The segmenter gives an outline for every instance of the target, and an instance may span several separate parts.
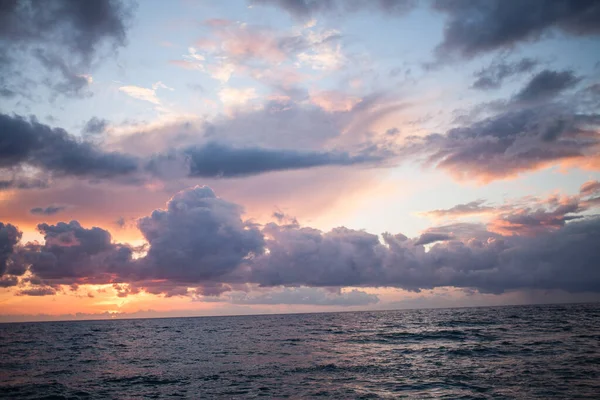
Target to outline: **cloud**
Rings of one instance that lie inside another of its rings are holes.
[[[297,304],[327,306],[361,306],[379,303],[379,299],[377,295],[354,289],[346,292],[333,292],[320,288],[313,288],[305,287],[289,288],[285,287],[278,290],[274,289],[261,293],[232,292],[229,296],[233,304],[270,304],[274,305],[283,304]]]
[[[557,229],[565,225],[568,221],[583,218],[574,214],[585,211],[588,207],[581,203],[579,197],[575,196],[561,198],[555,196],[539,204],[533,206],[517,207],[499,213],[488,225],[488,229],[507,235],[526,235],[533,236],[537,234]]]
[[[471,202],[454,206],[448,209],[439,209],[426,212],[421,214],[423,215],[435,218],[455,218],[460,217],[480,214],[494,210],[496,208],[489,206],[485,206],[485,200],[476,200]]]
[[[0,278],[0,288],[7,288],[11,287],[19,285],[18,284],[18,277],[14,276],[3,276],[1,277]]]
[[[151,88],[147,88],[135,86],[125,86],[119,87],[119,91],[123,92],[129,96],[139,100],[147,101],[156,105],[160,105],[161,103],[156,93],[157,89],[165,89],[173,91],[174,89],[171,88],[159,81],[153,84]]]
[[[167,204],[167,209],[153,211],[151,215],[140,219],[138,223],[139,228],[150,246],[143,263],[145,268],[142,276],[154,279],[166,279],[177,282],[199,282],[216,278],[231,272],[246,258],[262,252],[264,244],[262,234],[256,228],[246,225],[241,218],[242,207],[218,198],[209,187],[198,187],[177,193]]]
[[[52,206],[42,207],[37,207],[30,209],[30,213],[34,215],[48,215],[46,216],[54,215],[66,209],[66,206],[62,206],[50,205]]]
[[[121,296],[132,295],[141,291],[168,296],[194,295],[213,296],[229,292],[233,301],[252,303],[305,302],[313,304],[370,304],[376,298],[359,293],[334,292],[343,287],[393,287],[416,291],[446,286],[476,289],[482,292],[495,293],[518,289],[563,290],[571,292],[600,292],[599,258],[597,244],[600,237],[600,218],[593,216],[583,217],[578,197],[555,197],[545,200],[546,208],[516,208],[496,218],[508,223],[503,231],[495,231],[496,219],[489,224],[461,223],[432,227],[416,238],[386,233],[381,237],[368,232],[341,227],[325,232],[295,223],[259,225],[242,220],[242,207],[217,197],[209,187],[197,187],[176,193],[165,209],[158,209],[138,221],[138,226],[148,244],[143,250],[112,242],[110,233],[100,228],[84,228],[77,222],[38,225],[46,243],[19,245],[14,226],[3,225],[7,233],[3,252],[8,272],[3,278],[8,287],[14,283],[14,276],[27,276],[28,289],[49,287],[57,290],[59,285],[114,284]],[[276,288],[280,292],[242,294],[236,293],[247,284]],[[330,293],[308,289],[304,288],[326,288]]]
[[[129,246],[112,243],[110,232],[97,227],[88,229],[83,227],[75,220],[68,223],[60,222],[55,225],[51,225],[44,223],[38,225],[38,229],[44,237],[44,245],[29,244],[22,254],[24,262],[30,265],[29,270],[37,277],[47,282],[55,284],[89,283],[100,282],[104,283],[112,281],[113,275],[119,274],[124,277],[128,274],[125,268],[131,260],[133,251]]]
[[[426,232],[421,235],[415,243],[415,245],[426,245],[431,244],[436,242],[445,241],[453,239],[453,236],[445,233]]]
[[[600,192],[600,182],[596,180],[586,181],[581,187],[580,190],[580,194],[583,195],[592,195],[597,193]]]
[[[538,168],[563,161],[593,159],[598,156],[598,139],[594,133],[600,126],[600,115],[579,113],[569,105],[557,104],[545,104],[540,106],[508,108],[496,115],[471,124],[451,129],[445,134],[432,134],[421,137],[410,137],[402,153],[413,157],[420,153],[426,156],[424,164],[448,171],[456,178],[462,180],[476,180],[486,182],[511,176],[521,172]]]
[[[0,44],[0,53],[3,57],[0,77],[0,87],[5,92],[22,93],[23,88],[35,77],[24,76],[19,67],[36,60],[42,68],[42,81],[56,93],[68,95],[80,95],[89,82],[82,76],[103,49],[114,49],[125,45],[127,28],[132,14],[132,3],[116,0],[83,1],[61,0],[42,2],[30,0],[8,0],[0,9],[0,36],[4,39]]]
[[[258,107],[247,107],[235,108],[230,114],[218,116],[210,120],[186,119],[156,127],[142,128],[138,127],[130,134],[120,136],[116,146],[124,151],[141,156],[150,156],[161,149],[176,148],[180,149],[192,146],[201,146],[206,143],[217,141],[232,147],[292,148],[298,150],[317,150],[321,151],[325,148],[338,148],[348,150],[356,150],[361,145],[369,146],[376,143],[368,133],[373,124],[408,106],[381,95],[367,96],[349,111],[337,111],[337,107],[329,111],[306,101],[309,97],[307,92],[292,95],[299,97],[298,102],[284,96],[265,101]]]
[[[310,51],[299,53],[297,57],[299,65],[304,65],[309,67],[314,70],[332,71],[341,69],[348,61],[341,51],[341,47],[339,44],[335,47],[331,46],[311,49]]]
[[[455,239],[434,244],[429,250],[402,235],[384,235],[384,244],[380,243],[377,236],[364,232],[341,228],[325,233],[313,229],[270,226],[264,232],[272,238],[265,243],[270,252],[256,259],[252,268],[252,280],[266,286],[290,285],[327,286],[391,286],[411,290],[428,289],[440,286],[471,287],[484,292],[500,293],[507,290],[527,288],[546,289],[563,289],[569,291],[600,291],[600,275],[596,267],[600,261],[594,244],[600,237],[600,218],[592,218],[571,222],[558,229],[532,237],[522,236],[501,236],[475,224],[470,226],[475,236],[459,240],[461,234],[468,234],[467,230],[458,231]]]
[[[14,177],[10,179],[0,179],[0,191],[15,189],[25,190],[30,189],[44,189],[49,187],[49,183],[48,179],[39,178],[23,177]]]
[[[411,0],[329,0],[322,0],[318,1],[308,0],[251,0],[249,4],[277,7],[287,12],[294,17],[303,20],[307,20],[320,14],[339,14],[343,12],[347,13],[352,12],[374,10],[378,11],[386,15],[404,15],[415,7],[417,1]]]
[[[129,174],[137,170],[137,161],[134,157],[116,152],[106,152],[90,143],[82,141],[59,128],[52,128],[38,122],[33,118],[28,120],[22,117],[0,114],[0,165],[0,169],[12,169],[24,166],[30,166],[39,168],[46,172],[64,175],[83,177],[106,178]],[[27,181],[12,180],[11,187],[27,186]]]
[[[92,117],[85,125],[82,131],[83,135],[98,135],[104,132],[109,124],[108,120],[96,117]]]
[[[493,62],[487,67],[475,73],[474,76],[477,78],[471,86],[473,89],[484,90],[498,89],[506,79],[511,77],[517,75],[532,71],[539,63],[538,61],[530,58],[524,58],[516,62],[507,62],[503,60]]]
[[[74,71],[72,66],[67,65],[63,59],[55,54],[48,54],[40,49],[36,49],[33,53],[34,57],[49,71],[54,71],[60,73],[60,78],[56,84],[51,79],[47,79],[43,82],[52,89],[55,93],[59,93],[66,96],[81,97],[92,95],[86,90],[93,80],[88,76],[83,74],[79,74]]]
[[[347,166],[370,163],[374,164],[383,160],[383,156],[376,154],[363,154],[353,155],[343,152],[332,152],[302,151],[279,149],[254,148],[250,147],[242,148],[234,148],[218,143],[212,142],[200,147],[190,147],[184,151],[186,161],[189,166],[189,176],[196,177],[221,177],[226,178],[248,176],[267,172],[310,168],[336,165]],[[151,163],[151,168],[160,170],[160,158],[156,158],[156,163]]]
[[[426,212],[421,214],[432,217],[437,218],[447,217],[452,218],[458,218],[475,215],[486,214],[490,217],[486,227],[489,232],[495,232],[506,236],[518,235],[533,236],[543,233],[556,230],[564,226],[571,221],[584,218],[581,214],[596,207],[600,206],[600,202],[597,198],[589,197],[595,194],[595,181],[590,181],[583,184],[579,195],[569,196],[553,195],[547,198],[540,198],[528,196],[499,205],[488,205],[483,199],[464,204],[460,204],[449,209]],[[425,233],[440,233],[438,227]]]
[[[333,112],[336,111],[341,112],[350,111],[362,100],[358,97],[352,96],[336,91],[323,91],[319,92],[313,93],[310,96],[310,100],[316,105],[327,111]]]
[[[566,89],[572,88],[579,83],[580,78],[576,77],[573,71],[558,71],[544,70],[535,75],[521,91],[517,94],[516,99],[519,101],[527,101],[548,100],[556,96]]]
[[[219,98],[223,104],[233,106],[241,106],[245,104],[251,100],[257,98],[256,90],[253,88],[239,88],[223,87],[218,93]]]
[[[10,224],[5,224],[0,221],[0,277],[6,272],[8,265],[10,257],[13,253],[16,245],[20,241],[22,234],[16,227]]]
[[[287,86],[302,76],[294,67],[305,65],[316,70],[326,70],[339,69],[346,61],[339,44],[333,44],[340,39],[339,31],[318,29],[313,27],[301,30],[294,29],[288,32],[275,31],[264,27],[229,21],[223,21],[217,24],[210,20],[203,23],[210,28],[210,36],[198,40],[195,45],[188,48],[188,53],[183,55],[183,59],[170,62],[183,68],[205,72],[222,83],[226,83],[234,75],[246,75],[270,86],[281,84]]]
[[[45,296],[54,295],[56,294],[56,290],[54,288],[50,287],[37,287],[29,289],[24,289],[17,292],[17,295],[24,296]]]
[[[600,5],[599,1],[539,0],[528,0],[516,3],[502,0],[477,1],[461,0],[439,0],[434,3],[435,9],[447,15],[443,41],[436,50],[439,57],[449,57],[472,58],[480,54],[502,49],[511,49],[521,42],[538,40],[555,31],[567,35],[579,36],[600,34]]]

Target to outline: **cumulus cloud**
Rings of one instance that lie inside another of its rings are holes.
[[[14,251],[16,244],[20,241],[22,234],[16,227],[10,224],[5,224],[0,221],[0,277],[4,274],[7,269],[9,260]]]
[[[241,218],[242,210],[240,206],[217,197],[209,187],[203,186],[180,192],[170,200],[165,210],[157,209],[150,216],[139,219],[138,226],[150,246],[144,261],[145,268],[142,275],[157,279],[166,279],[179,282],[199,282],[219,277],[233,271],[246,258],[262,253],[264,243],[262,234],[257,228],[247,225]]]
[[[572,291],[600,291],[600,274],[595,266],[600,261],[592,243],[600,236],[600,220],[596,218],[567,224],[563,228],[533,237],[515,236],[503,237],[481,228],[477,238],[447,241],[435,244],[429,251],[402,236],[384,235],[384,245],[374,236],[363,232],[344,229],[326,233],[288,228],[276,229],[274,239],[266,242],[270,253],[257,262],[256,270],[257,280],[271,285],[352,286],[391,286],[414,290],[432,288],[438,286],[472,287],[481,291],[498,293],[506,290],[523,288],[560,289]]]
[[[539,61],[529,58],[524,58],[516,62],[507,62],[503,60],[496,60],[486,67],[478,71],[474,74],[476,78],[471,87],[474,89],[483,90],[487,90],[496,89],[502,86],[503,82],[510,77],[522,74],[533,70],[538,65]]]
[[[57,284],[90,283],[105,283],[112,282],[114,276],[126,277],[129,273],[128,267],[134,251],[130,246],[112,243],[110,232],[97,227],[84,228],[76,220],[68,223],[60,222],[55,225],[51,225],[44,223],[38,225],[38,229],[44,237],[45,243],[42,245],[34,243],[27,244],[18,254],[21,262],[29,266],[29,271],[36,277],[47,283]]]
[[[577,197],[546,199],[546,211],[532,208],[499,216],[514,229],[495,231],[492,224],[463,223],[432,227],[416,238],[386,233],[381,236],[343,227],[326,232],[294,223],[282,225],[272,223],[262,226],[242,220],[241,206],[219,198],[209,187],[197,187],[177,193],[169,202],[166,209],[158,209],[137,223],[148,244],[143,255],[133,258],[136,248],[112,242],[109,232],[99,228],[84,228],[77,222],[38,225],[46,243],[18,245],[18,231],[10,225],[3,225],[4,237],[3,258],[10,261],[3,277],[4,287],[15,284],[14,276],[29,274],[27,290],[49,288],[58,290],[60,284],[113,284],[121,296],[132,295],[141,291],[168,296],[189,295],[217,296],[230,291],[232,301],[269,304],[287,301],[291,303],[345,305],[371,304],[377,298],[360,292],[335,292],[342,287],[393,287],[416,291],[443,286],[451,286],[495,293],[516,289],[557,289],[573,292],[600,292],[600,260],[597,249],[600,232],[600,218],[580,215],[584,210]],[[240,295],[236,288],[247,284],[277,289]],[[327,292],[306,288],[326,288]]]
[[[102,178],[129,174],[137,170],[137,161],[134,157],[116,152],[106,152],[90,143],[82,141],[59,128],[52,128],[39,122],[33,118],[28,120],[22,117],[0,114],[0,169],[12,169],[24,166],[30,166],[40,168],[45,171],[61,175]],[[10,185],[14,187],[27,186],[27,181],[16,181]]]
[[[447,21],[444,32],[444,39],[437,49],[438,55],[442,57],[452,57],[471,58],[484,53],[502,49],[511,49],[521,42],[538,40],[551,32],[559,32],[566,35],[582,36],[600,34],[600,1],[540,0],[528,0],[517,2],[498,0],[481,1],[459,0],[437,0],[434,5],[435,9],[447,15]]]
[[[0,77],[0,87],[2,91],[22,94],[23,87],[37,77],[23,76],[20,65],[27,64],[36,59],[46,75],[41,81],[46,83],[54,92],[69,95],[79,95],[89,82],[83,75],[103,49],[115,49],[125,44],[127,28],[132,9],[131,3],[115,0],[84,1],[56,0],[42,2],[31,0],[10,0],[4,2],[0,10],[0,35],[5,39],[0,42],[0,53],[3,59]]]

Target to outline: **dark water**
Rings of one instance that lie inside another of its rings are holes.
[[[322,397],[345,398],[600,398],[600,304],[404,311],[227,317],[44,323],[0,324],[0,398],[86,398],[101,399],[120,398],[303,398]]]

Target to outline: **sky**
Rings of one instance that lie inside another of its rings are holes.
[[[526,0],[519,2],[496,0],[231,0],[227,1],[11,0],[0,2],[0,321],[224,315],[600,301],[600,1]]]

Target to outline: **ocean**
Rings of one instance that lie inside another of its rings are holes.
[[[0,324],[0,398],[29,399],[125,399],[148,398],[234,399],[241,398],[292,398],[389,399],[393,398],[494,399],[551,399],[600,398],[600,304],[553,305],[277,315]]]

